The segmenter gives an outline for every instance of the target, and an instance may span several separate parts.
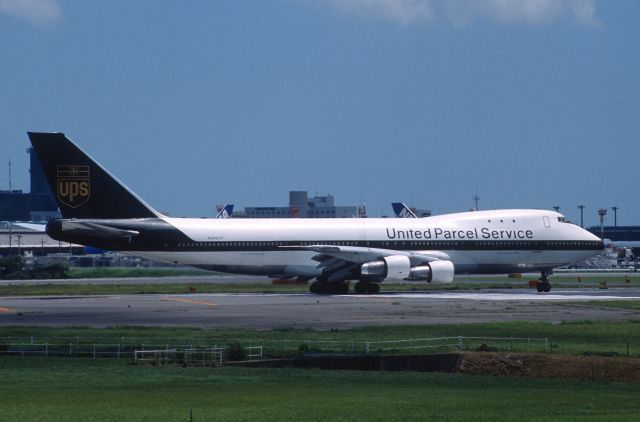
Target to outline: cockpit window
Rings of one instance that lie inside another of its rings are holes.
[[[561,222],[566,222],[566,221],[565,217],[559,216],[561,217],[557,217],[558,221]]]

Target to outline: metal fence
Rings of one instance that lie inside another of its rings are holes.
[[[470,337],[466,336],[360,341],[320,340],[227,340],[227,345],[213,344],[210,339],[142,338],[121,337],[116,339],[81,337],[51,337],[41,338],[32,337],[0,337],[0,354],[24,356],[114,358],[132,358],[136,362],[151,362],[160,364],[167,361],[201,363],[205,364],[222,363],[229,360],[257,360],[265,358],[276,358],[296,356],[306,353],[336,353],[365,354],[414,353],[473,350],[545,352],[552,350],[549,338],[492,337]]]
[[[480,337],[458,336],[456,337],[447,337],[380,341],[366,342],[365,352],[368,353],[375,351],[385,352],[394,351],[401,351],[425,349],[456,349],[461,351],[466,350],[505,350],[510,351],[514,350],[523,351],[550,351],[550,342],[548,338],[492,337]]]
[[[134,351],[134,363],[139,364],[146,363],[150,363],[154,365],[159,365],[171,363],[196,364],[204,366],[221,365],[228,360],[228,349],[225,347],[219,347],[215,346],[210,348],[189,348],[181,350],[173,349],[139,350]],[[254,352],[248,360],[256,360],[262,357]]]
[[[566,347],[561,339],[552,341],[548,338],[521,337],[453,336],[385,340],[374,339],[340,340],[290,339],[259,339],[151,337],[138,337],[76,336],[70,337],[40,336],[11,337],[0,337],[0,355],[26,357],[120,358],[133,360],[136,364],[214,366],[224,365],[230,361],[288,358],[308,354],[374,354],[378,355],[440,353],[455,351],[500,351],[545,353],[554,352],[602,356],[640,356],[640,344],[634,339],[621,339],[617,342],[578,343],[569,340]]]

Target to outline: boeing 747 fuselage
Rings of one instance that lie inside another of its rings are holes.
[[[317,293],[347,293],[349,286],[348,281],[356,281],[355,290],[359,293],[376,293],[384,280],[422,280],[426,282],[451,282],[456,274],[499,274],[530,271],[541,271],[540,291],[550,291],[548,276],[554,268],[586,259],[604,248],[601,239],[565,220],[560,213],[544,210],[518,209],[466,212],[422,218],[394,219],[200,219],[167,217],[154,210],[60,133],[28,133],[57,199],[63,218],[51,221],[47,226],[47,232],[53,239],[131,254],[178,265],[188,265],[221,272],[314,280],[310,291]]]

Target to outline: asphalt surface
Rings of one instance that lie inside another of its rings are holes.
[[[515,291],[510,289],[463,292],[391,293],[368,296],[364,295],[326,296],[307,294],[196,294],[174,295],[128,295],[37,297],[0,297],[0,325],[45,326],[80,326],[101,327],[122,325],[219,327],[236,327],[262,329],[287,328],[340,329],[364,326],[466,323],[519,320],[544,321],[604,320],[613,321],[640,319],[640,311],[609,308],[587,303],[589,301],[616,300],[640,300],[640,288],[622,288],[618,289],[557,289],[545,294],[526,289]]]
[[[235,284],[260,283],[271,284],[272,280],[265,276],[227,275],[214,274],[209,276],[187,276],[183,275],[179,276],[155,277],[133,277],[129,278],[117,277],[90,278],[76,279],[44,279],[22,280],[0,280],[0,286],[5,285],[44,285],[48,284],[61,285],[85,285],[108,284],[132,285],[153,284],[201,284],[205,283],[218,284]]]
[[[273,280],[265,276],[237,275],[213,273],[209,275],[186,275],[159,277],[133,277],[129,278],[117,277],[88,278],[76,279],[44,279],[22,280],[0,280],[0,285],[44,285],[48,284],[63,285],[75,285],[118,284],[123,285],[162,284],[261,284],[270,285]],[[640,277],[640,273],[630,272],[560,272],[551,276],[552,285],[556,282],[566,285],[587,286],[591,287],[595,280],[599,281],[627,276],[636,279]],[[462,280],[466,284],[480,284],[493,283],[521,285],[528,280],[536,280],[541,275],[537,273],[523,273],[520,278],[509,278],[505,276],[465,275],[456,276],[456,281]],[[425,281],[405,281],[404,284],[424,285]],[[610,284],[621,286],[625,284],[622,280]],[[581,277],[585,280],[578,281]]]

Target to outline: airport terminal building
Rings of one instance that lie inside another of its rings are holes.
[[[616,242],[636,242],[640,243],[640,226],[605,226],[601,228],[600,226],[589,227],[587,230],[602,239],[608,239],[615,243]]]
[[[246,207],[244,214],[238,216],[249,218],[359,218],[366,217],[366,212],[363,206],[336,206],[332,195],[308,197],[308,191],[289,191],[289,206],[281,207]]]

